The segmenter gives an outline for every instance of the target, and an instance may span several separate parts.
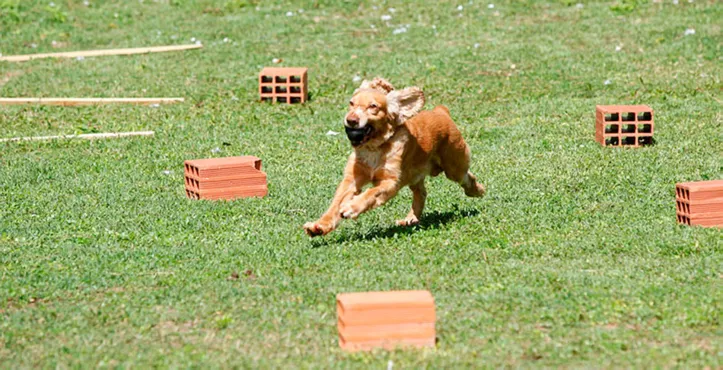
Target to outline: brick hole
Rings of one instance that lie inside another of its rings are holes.
[[[652,118],[652,112],[642,112],[638,113],[638,121],[650,121]]]
[[[683,203],[680,201],[676,201],[676,207],[678,212],[684,212]]]
[[[282,103],[287,103],[287,98],[285,97],[277,97],[277,102]]]
[[[689,213],[691,213],[690,210],[690,205],[686,203],[684,203],[685,213],[691,214]]]
[[[285,76],[276,76],[275,81],[277,83],[286,83],[287,79]]]
[[[677,187],[676,188],[676,196],[678,197],[682,197],[681,193],[681,189]]]
[[[627,125],[622,125],[622,133],[634,133],[636,128],[635,125],[629,124],[625,124]]]
[[[623,137],[622,140],[622,145],[635,145],[636,143],[636,139],[633,135],[632,137]]]
[[[285,93],[287,92],[287,88],[283,86],[276,86],[275,93]]]
[[[189,186],[191,185],[190,182],[190,178],[186,177],[185,178],[185,184]]]
[[[300,83],[301,81],[301,76],[294,75],[296,76],[290,76],[290,81],[293,83]]]
[[[635,113],[631,112],[624,112],[626,113],[622,113],[622,121],[626,122],[631,121],[635,121],[635,117],[636,117]]]
[[[650,136],[642,136],[638,137],[638,145],[645,146],[654,144],[653,143],[653,138]]]
[[[682,223],[682,216],[678,215],[676,215],[678,223]]]
[[[290,92],[293,93],[301,93],[301,87],[299,86],[291,86],[290,88]]]
[[[188,172],[189,170],[189,168],[188,164],[184,164],[185,171]]]
[[[299,97],[291,97],[290,100],[291,103],[299,103],[301,102],[301,98]]]
[[[273,82],[273,80],[272,76],[262,76],[261,78],[261,82],[264,83],[269,83]]]
[[[262,86],[262,93],[271,93],[273,92],[273,88],[270,86]]]
[[[619,121],[619,114],[617,113],[607,113],[609,114],[605,114],[605,121],[610,122],[615,121]]]
[[[605,133],[619,133],[619,125],[615,125],[617,124],[613,125],[606,125],[605,128]]]
[[[616,146],[619,145],[619,138],[617,137],[609,137],[605,139],[605,144],[608,145]]]
[[[638,132],[641,133],[651,133],[652,131],[652,125],[648,124],[639,124],[638,127]]]
[[[687,200],[689,200],[689,192],[686,188],[684,191],[684,198]]]

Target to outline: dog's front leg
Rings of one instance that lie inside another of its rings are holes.
[[[361,189],[369,180],[369,176],[368,171],[357,163],[354,156],[351,156],[344,171],[344,177],[337,189],[334,197],[327,211],[316,221],[306,223],[303,227],[308,235],[313,237],[327,234],[335,229],[341,220],[340,208],[342,204],[349,202],[354,196],[360,193]]]
[[[387,179],[376,183],[375,186],[369,189],[345,203],[342,203],[339,213],[343,218],[350,219],[355,219],[361,214],[367,211],[382,205],[395,196],[401,187],[399,183],[398,179]]]

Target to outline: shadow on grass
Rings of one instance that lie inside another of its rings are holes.
[[[410,234],[421,230],[436,229],[443,225],[459,219],[478,215],[480,212],[476,209],[459,209],[455,206],[453,210],[441,212],[435,211],[423,214],[419,224],[414,226],[399,226],[395,225],[387,227],[377,226],[366,232],[356,232],[349,235],[344,234],[334,235],[333,231],[329,237],[313,239],[311,241],[311,247],[316,248],[348,241],[355,241],[379,239],[384,239],[392,237],[398,234]]]

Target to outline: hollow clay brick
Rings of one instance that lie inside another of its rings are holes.
[[[195,199],[222,200],[230,200],[238,198],[253,197],[262,197],[266,196],[268,192],[267,186],[266,184],[258,186],[250,186],[231,188],[204,190],[197,190],[186,188],[186,194],[188,198]]]
[[[597,141],[604,146],[620,146],[637,147],[652,144],[653,140],[654,129],[653,110],[649,107],[645,105],[614,105],[608,106],[598,105],[596,108],[596,121],[595,126],[596,132],[595,136]],[[611,120],[606,120],[606,115],[610,115]],[[605,130],[609,125],[612,130]]]
[[[188,160],[184,162],[184,172],[186,176],[191,176],[200,179],[222,176],[232,176],[244,171],[251,173],[261,170],[261,160],[253,156],[241,156],[237,157],[231,157],[204,159]]]
[[[274,102],[286,103],[290,104],[297,103],[305,103],[308,99],[308,68],[272,68],[268,67],[262,69],[259,75],[259,92],[261,100],[268,100]]]
[[[687,214],[676,213],[678,223],[690,226],[713,227],[723,228],[723,214],[720,213],[710,214],[687,215]]]
[[[267,182],[267,175],[260,171],[245,173],[240,176],[225,176],[213,178],[199,179],[192,176],[185,176],[186,187],[192,190],[205,190],[227,188],[232,188],[246,186],[252,186],[265,185]]]
[[[723,199],[723,180],[712,180],[710,181],[689,182],[676,184],[676,198],[688,201],[708,201],[718,199]]]
[[[399,346],[435,346],[435,323],[436,319],[433,296],[427,291],[392,291],[388,292],[347,293],[337,295],[337,311],[338,317],[337,324],[341,348],[348,350],[366,350],[374,348],[385,348],[389,349]]]

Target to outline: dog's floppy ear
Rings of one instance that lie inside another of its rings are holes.
[[[394,90],[393,85],[383,78],[375,77],[372,81],[364,80],[360,86],[355,92],[355,93],[362,89],[371,89],[379,91],[386,94]]]
[[[394,90],[387,94],[387,109],[390,114],[395,115],[397,123],[401,124],[421,111],[425,103],[425,97],[423,91],[417,87],[409,87],[402,90]]]

